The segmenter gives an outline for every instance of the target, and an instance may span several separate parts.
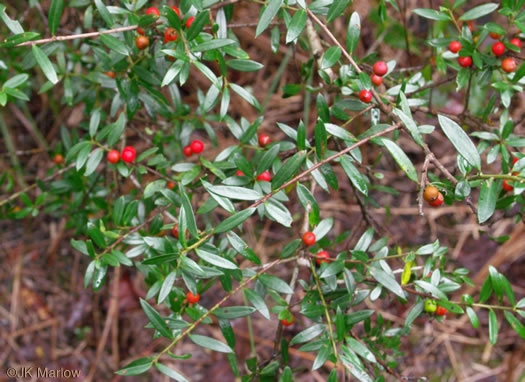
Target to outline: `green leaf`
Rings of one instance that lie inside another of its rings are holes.
[[[351,16],[349,22],[347,32],[346,43],[348,52],[351,54],[353,53],[359,41],[361,26],[359,12],[354,11]]]
[[[244,200],[257,200],[262,198],[264,196],[260,192],[255,190],[242,187],[228,186],[217,185],[217,186],[210,185],[207,189],[217,195],[231,199]]]
[[[172,271],[167,275],[162,284],[158,297],[157,303],[160,304],[167,298],[172,289],[174,283],[176,279],[177,275],[176,271]]]
[[[55,34],[59,25],[63,10],[64,7],[63,0],[52,0],[49,10],[48,15],[48,24],[50,31],[52,35],[56,35]]]
[[[489,339],[491,344],[494,345],[496,344],[498,335],[498,322],[497,317],[493,309],[489,309]]]
[[[414,13],[424,18],[440,21],[446,21],[450,20],[450,16],[446,13],[431,9],[420,8],[413,10],[413,14]]]
[[[336,275],[341,272],[344,268],[344,262],[340,260],[339,260],[332,262],[325,267],[323,271],[319,276],[321,278],[327,278]]]
[[[195,216],[192,208],[191,203],[184,189],[183,185],[179,182],[179,186],[182,208],[184,209],[186,218],[186,224],[189,231],[194,237],[198,237],[198,230],[196,225]]]
[[[94,0],[95,4],[96,7],[100,15],[106,24],[111,28],[114,26],[114,21],[113,16],[112,16],[107,8],[101,0]]]
[[[332,67],[339,59],[341,55],[341,49],[337,46],[332,46],[326,50],[323,56],[321,64],[321,69],[326,69]]]
[[[291,370],[289,366],[286,366],[283,371],[280,377],[278,382],[293,382],[293,375]]]
[[[256,28],[255,37],[256,38],[263,32],[266,30],[277,13],[282,5],[283,0],[270,0],[267,6],[264,10],[259,20],[258,24]]]
[[[101,42],[112,51],[113,51],[122,55],[129,55],[129,51],[126,45],[121,41],[117,38],[111,35],[107,34],[104,34],[100,36],[100,38]]]
[[[89,126],[89,134],[92,138],[96,135],[100,122],[101,117],[101,113],[100,109],[95,109],[97,110],[94,110],[92,114],[91,114]]]
[[[14,35],[13,35],[3,40],[0,44],[0,48],[9,48],[27,41],[34,40],[39,37],[40,37],[40,33],[30,32],[26,32]],[[2,14],[1,12],[0,15]]]
[[[163,12],[165,13],[168,20],[169,25],[174,28],[179,32],[182,28],[180,19],[176,12],[170,7],[166,5],[163,8]],[[152,23],[157,19],[157,15],[148,15],[150,16],[154,16],[148,20],[144,20],[145,16],[142,17],[139,21],[139,25],[142,26],[146,26]],[[140,25],[142,20],[145,24],[146,22],[148,23],[144,25]]]
[[[412,117],[412,116],[405,114],[402,110],[398,109],[394,109],[393,113],[398,116],[410,132],[414,140],[419,146],[423,146],[423,139],[419,130],[415,122]],[[400,96],[405,97],[401,91]]]
[[[288,26],[288,30],[286,36],[286,44],[295,41],[300,35],[304,29],[306,24],[307,15],[305,9],[300,9],[296,11],[290,22]]]
[[[382,285],[391,291],[398,296],[404,299],[407,297],[405,293],[394,277],[394,276],[377,267],[370,267],[370,273],[374,279],[375,279]]]
[[[459,154],[463,157],[476,169],[480,170],[481,166],[481,159],[476,147],[462,128],[455,122],[449,118],[438,114],[438,119],[441,127],[446,136],[456,149]]]
[[[86,142],[85,141],[86,145],[82,146],[81,150],[80,150],[76,159],[76,167],[77,171],[81,169],[85,164],[89,156],[91,149],[92,145],[90,142]]]
[[[171,331],[168,328],[166,323],[155,309],[144,299],[140,299],[140,304],[146,315],[148,319],[156,330],[163,336],[171,339],[172,337]]]
[[[154,365],[160,372],[169,377],[177,381],[182,382],[189,382],[189,380],[181,374],[171,368],[168,367],[158,362]]]
[[[325,218],[319,223],[313,231],[313,232],[316,237],[316,241],[318,241],[324,237],[325,237],[328,232],[332,229],[334,223],[334,219],[332,218]]]
[[[432,284],[428,282],[420,280],[415,280],[415,284],[427,292],[431,294],[436,298],[440,299],[441,300],[447,301],[448,299],[445,293]]]
[[[363,344],[355,339],[351,337],[348,337],[347,340],[348,346],[356,353],[363,358],[369,362],[374,363],[378,362],[377,361],[375,357],[371,351]]]
[[[302,331],[295,336],[294,336],[290,342],[290,345],[293,345],[307,342],[318,336],[322,333],[323,333],[327,325],[323,324],[316,324]]]
[[[252,72],[257,71],[263,68],[265,66],[255,61],[244,59],[231,59],[226,62],[227,66],[235,70],[243,72]]]
[[[330,348],[326,343],[324,346],[322,346],[317,355],[312,366],[312,371],[316,370],[323,366],[329,357],[331,353]]]
[[[250,93],[242,87],[233,83],[230,83],[230,86],[233,91],[249,103],[259,111],[261,111],[261,107],[257,99]]]
[[[264,203],[265,211],[270,218],[281,224],[286,227],[290,227],[293,221],[293,217],[285,205],[281,203],[276,200],[270,199]]]
[[[310,223],[315,225],[319,223],[320,215],[320,210],[318,204],[315,199],[311,192],[305,186],[300,183],[297,183],[296,190],[299,199],[305,210],[309,211],[309,217]]]
[[[3,4],[0,4],[0,18],[6,25],[11,32],[12,33],[16,35],[25,33],[24,32],[24,30],[19,22],[19,21],[12,20],[5,12],[6,8]]]
[[[209,337],[195,334],[193,335],[189,335],[190,340],[196,344],[200,346],[217,352],[230,353],[234,352],[228,345],[224,343]]]
[[[247,316],[253,314],[256,310],[255,308],[246,306],[228,306],[230,307],[218,308],[213,313],[218,319],[225,319],[229,320]]]
[[[479,326],[479,320],[476,313],[475,312],[471,307],[466,307],[466,312],[469,319],[473,327],[473,328],[477,329]]]
[[[201,248],[197,248],[195,251],[200,258],[209,263],[221,268],[228,269],[238,269],[237,265],[229,260],[204,250]]]
[[[383,137],[380,141],[384,144],[396,162],[405,173],[408,177],[408,178],[417,183],[418,182],[417,173],[412,163],[408,157],[404,152],[397,144],[390,140]]]
[[[424,310],[424,301],[421,301],[416,304],[413,307],[410,311],[406,318],[404,323],[405,327],[410,327],[417,317],[419,317]]]
[[[229,231],[238,226],[246,220],[255,212],[256,208],[249,208],[239,212],[229,217],[221,222],[216,228],[214,232],[217,233],[221,233]]]
[[[486,222],[494,213],[499,192],[501,188],[501,182],[491,179],[489,180],[485,180],[482,182],[481,189],[478,202],[478,220],[480,224]]]
[[[206,41],[193,47],[192,50],[194,52],[201,52],[219,48],[236,43],[236,41],[235,40],[227,39],[211,39],[213,40]]]
[[[293,290],[291,288],[286,282],[275,276],[263,274],[261,275],[260,275],[258,279],[263,285],[280,293],[289,294],[293,294]]]
[[[152,364],[153,357],[143,357],[145,358],[140,358],[130,363],[123,368],[115,372],[115,373],[119,375],[130,376],[142,374],[151,368]]]
[[[25,83],[26,83],[29,78],[29,75],[25,74],[20,74],[16,75],[8,80],[3,84],[3,88],[16,88]]]
[[[278,171],[275,175],[272,180],[272,189],[277,189],[292,178],[303,163],[306,157],[306,151],[299,151],[290,158],[285,163]]]
[[[327,23],[329,23],[336,19],[339,16],[343,15],[345,9],[348,5],[350,1],[351,0],[336,0],[338,1],[333,1],[333,2],[328,11],[327,19]]]
[[[368,187],[366,177],[362,174],[359,171],[353,164],[347,156],[343,155],[340,160],[342,166],[345,173],[348,177],[352,183],[354,187],[364,195],[368,195]]]
[[[270,313],[266,304],[263,298],[256,292],[250,289],[244,289],[244,291],[245,295],[248,300],[255,308],[264,317],[268,320],[270,320]]]
[[[437,304],[447,309],[449,312],[457,314],[463,314],[465,313],[463,309],[458,305],[451,302],[447,301],[440,300]]]
[[[92,152],[87,161],[86,168],[84,175],[84,176],[88,176],[92,174],[96,170],[102,159],[104,154],[104,152],[102,148],[97,148]]]
[[[186,36],[187,40],[190,41],[197,37],[203,28],[209,21],[210,19],[209,10],[198,12],[189,30],[187,31]]]
[[[257,170],[257,174],[260,174],[269,168],[272,164],[279,153],[279,145],[274,145],[268,150],[263,154],[262,158],[258,161]],[[250,174],[245,174],[248,175]]]
[[[494,3],[485,3],[487,4],[480,5],[464,13],[459,19],[460,20],[464,21],[477,19],[491,13],[498,8],[499,5]]]
[[[525,328],[521,323],[512,313],[508,311],[504,311],[505,318],[506,318],[508,322],[511,326],[518,334],[522,339],[525,339]]]
[[[33,56],[43,72],[46,77],[51,83],[56,84],[58,80],[56,72],[51,62],[47,56],[37,45],[33,45],[32,50]]]

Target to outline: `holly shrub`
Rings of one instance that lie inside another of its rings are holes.
[[[369,14],[359,14],[350,0],[183,0],[179,2],[135,0],[53,0],[45,2],[29,1],[27,10],[0,6],[3,35],[0,60],[0,103],[4,110],[21,110],[37,143],[50,160],[45,174],[37,173],[15,149],[5,112],[0,117],[7,168],[1,173],[1,219],[19,220],[42,214],[66,218],[73,235],[70,247],[86,256],[84,286],[100,290],[117,266],[141,274],[148,289],[140,303],[149,323],[142,332],[164,346],[114,371],[125,376],[146,373],[151,367],[180,382],[192,379],[176,369],[191,355],[175,356],[176,346],[186,341],[225,355],[234,374],[245,380],[291,381],[295,372],[288,363],[292,346],[315,355],[311,370],[328,367],[329,382],[354,377],[361,381],[381,380],[389,376],[400,378],[401,342],[415,325],[467,316],[475,329],[488,332],[490,343],[496,344],[500,327],[508,324],[524,339],[525,298],[518,300],[506,276],[491,266],[479,291],[461,295],[463,288],[474,285],[467,270],[449,259],[449,249],[438,240],[421,245],[392,243],[388,235],[398,216],[379,224],[370,214],[406,193],[421,215],[452,206],[466,206],[482,228],[505,214],[521,221],[524,209],[525,138],[515,133],[525,117],[512,112],[525,83],[525,66],[519,53],[525,33],[524,0],[480,4],[464,0],[432,2],[435,9],[404,9],[398,0],[371,1]],[[275,323],[275,348],[271,358],[235,354],[236,337],[230,321],[256,314]],[[282,58],[281,65],[271,73],[271,85],[266,94],[254,94],[258,71],[265,70],[242,41],[262,39],[270,51]],[[353,199],[340,200],[339,210],[358,203],[366,228],[350,222],[341,225],[322,204],[345,183],[355,191]],[[303,99],[302,116],[266,121],[270,97]],[[76,111],[73,127],[62,120],[35,120],[42,97],[59,119],[64,109]],[[278,232],[280,251],[253,250],[256,239],[267,229]],[[386,319],[378,307],[386,303],[404,306],[401,322]],[[378,54],[381,44],[406,54],[401,62]],[[59,128],[58,141],[46,142],[37,125]],[[249,8],[253,23],[237,25],[236,9]],[[202,328],[218,323],[224,339],[210,338]],[[432,147],[440,139],[450,150],[446,162]],[[384,171],[397,172],[398,182],[384,184]],[[377,41],[363,47],[362,27]],[[458,106],[452,110],[444,106],[453,98]],[[245,305],[231,305],[240,294]]]

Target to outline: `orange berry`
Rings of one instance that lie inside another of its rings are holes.
[[[149,43],[149,38],[141,35],[137,37],[135,42],[138,49],[143,50],[148,47]]]
[[[186,296],[187,299],[190,304],[197,303],[200,299],[200,295],[198,293],[195,295],[194,295],[189,291]]]
[[[423,197],[425,201],[429,202],[433,201],[437,198],[439,194],[439,190],[436,187],[432,186],[427,186],[424,191]]]

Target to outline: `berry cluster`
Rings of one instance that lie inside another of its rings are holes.
[[[125,162],[129,162],[127,163],[133,162],[136,156],[136,150],[134,147],[130,146],[126,146],[122,151],[122,153],[120,153],[116,150],[110,150],[107,155],[107,160],[111,163],[115,164],[121,159]]]
[[[376,86],[380,86],[383,81],[383,76],[387,73],[388,69],[387,64],[383,61],[376,61],[373,66],[373,74],[371,77],[371,82]],[[372,99],[372,92],[366,89],[362,89],[359,94],[359,99],[364,103],[370,103]]]
[[[145,31],[141,28],[137,28],[137,33],[140,35],[136,38],[135,43],[139,50],[145,50],[149,45],[149,38],[145,35]],[[164,43],[166,44],[172,41],[176,41],[178,38],[178,32],[173,28],[169,27],[164,30]],[[151,7],[146,10],[146,15],[153,15],[157,17],[161,16],[159,9],[155,7]],[[188,30],[196,18],[192,16],[187,19],[185,25]],[[181,13],[179,9],[175,6],[171,6],[171,8],[177,15],[177,16],[181,17]]]
[[[198,140],[194,140],[188,145],[183,148],[183,152],[186,157],[190,157],[194,154],[199,154],[203,151],[204,147],[204,145],[202,141]]]
[[[502,60],[501,64],[501,68],[504,72],[509,73],[514,72],[517,66],[516,61],[511,57],[507,57]],[[493,54],[497,57],[502,56],[505,52],[506,48],[504,42],[498,41],[493,44],[491,49]],[[459,65],[466,68],[471,66],[473,62],[471,56],[459,56],[458,61]],[[458,41],[452,41],[449,45],[448,49],[453,53],[458,53],[462,48],[462,44]],[[522,41],[517,38],[512,38],[509,42],[509,44],[513,45],[520,49],[521,49],[522,45]],[[491,32],[490,35],[493,39],[498,40],[501,38],[501,35]]]
[[[443,316],[447,314],[448,310],[442,306],[438,306],[435,300],[429,299],[427,299],[424,304],[424,308],[425,312],[430,313],[432,313],[438,316]]]
[[[428,202],[429,205],[433,207],[438,207],[442,205],[444,201],[444,198],[442,194],[436,187],[432,186],[427,186],[424,191],[423,197],[426,202]]]

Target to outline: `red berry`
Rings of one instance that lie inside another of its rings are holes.
[[[190,145],[192,152],[196,154],[200,154],[203,151],[204,147],[204,143],[199,140],[193,140]]]
[[[263,147],[269,144],[270,142],[270,137],[266,134],[261,134],[258,139],[259,144]]]
[[[433,207],[437,207],[441,206],[444,202],[444,198],[442,194],[440,193],[439,193],[436,199],[429,202],[429,205]]]
[[[513,186],[509,184],[509,180],[507,179],[506,178],[503,182],[503,189],[508,192],[513,191]]]
[[[144,35],[145,33],[143,29],[139,27],[139,28],[136,29],[137,33],[141,35]]]
[[[140,35],[136,39],[136,45],[138,49],[143,50],[149,45],[149,41],[148,37]]]
[[[264,172],[257,176],[256,179],[259,181],[267,181],[267,182],[271,181],[271,176],[269,172],[270,171],[264,171]]]
[[[460,66],[465,67],[470,67],[472,64],[472,58],[469,56],[465,57],[458,57],[458,62]]]
[[[180,17],[181,13],[180,15],[180,10],[176,7],[175,6],[171,6],[171,8],[177,15],[178,16]]]
[[[462,46],[460,42],[458,41],[452,41],[449,45],[449,50],[454,53],[457,53],[460,49],[461,51]]]
[[[514,38],[509,41],[510,43],[510,44],[514,45],[520,49],[522,48],[522,44],[521,40],[517,38]]]
[[[115,78],[115,73],[112,71],[107,71],[103,73],[105,74],[109,77],[113,79]]]
[[[179,236],[179,224],[175,224],[173,228],[172,227],[172,232],[173,236],[177,238],[178,240]]]
[[[501,67],[505,72],[510,73],[515,71],[516,69],[516,63],[514,59],[509,57],[504,59],[501,64]]]
[[[377,61],[373,66],[373,73],[379,76],[383,76],[387,73],[388,69],[388,68],[385,62],[383,61]]]
[[[512,161],[513,166],[516,162],[518,162],[519,159],[517,158],[513,158],[513,163]]]
[[[497,40],[501,38],[501,35],[494,32],[490,32],[490,37],[495,40]]]
[[[120,158],[120,153],[116,150],[110,150],[107,155],[107,159],[109,162],[114,164],[118,162]]]
[[[195,17],[191,16],[193,17],[188,18],[186,22],[186,27],[189,29],[190,28],[192,24],[195,19]]]
[[[371,77],[371,82],[376,86],[380,86],[382,84],[383,80],[384,79],[380,76],[376,74],[373,74]]]
[[[318,257],[316,260],[316,263],[320,266],[322,262],[329,263],[329,261],[328,260],[324,260],[320,259],[319,257],[327,259],[331,258],[327,251],[319,251],[316,256]]]
[[[295,320],[294,316],[292,314],[291,317],[289,320],[283,319],[279,321],[281,322],[283,326],[290,326],[294,324]]]
[[[168,181],[167,188],[171,190],[172,189],[175,187],[175,183],[171,181],[169,183]]]
[[[244,174],[241,170],[237,170],[236,174],[234,175],[239,176],[244,176]]]
[[[505,45],[501,42],[497,42],[493,44],[492,48],[492,52],[493,52],[495,56],[502,56],[505,50]]]
[[[368,90],[364,89],[362,90],[361,90],[359,94],[359,98],[362,102],[366,103],[370,103],[370,102],[372,99],[372,93]]]
[[[165,31],[164,38],[164,42],[165,44],[171,41],[176,41],[178,37],[178,35],[177,31],[173,28],[167,28]]]
[[[190,292],[188,292],[186,296],[187,300],[190,304],[197,303],[200,299],[200,295],[198,293],[195,295],[194,295]]]
[[[435,313],[438,316],[443,316],[447,314],[448,310],[446,308],[439,306],[438,306]]]
[[[146,15],[152,15],[160,16],[160,12],[158,8],[154,7],[151,7],[146,10]]]
[[[136,149],[130,146],[126,146],[123,150],[121,154],[121,157],[124,162],[133,162],[136,156]]]
[[[310,246],[314,245],[316,241],[316,237],[314,233],[312,232],[307,232],[303,235],[302,239],[303,243],[308,246]]]
[[[192,145],[188,145],[183,148],[183,153],[186,157],[190,157],[193,153],[191,146]]]

